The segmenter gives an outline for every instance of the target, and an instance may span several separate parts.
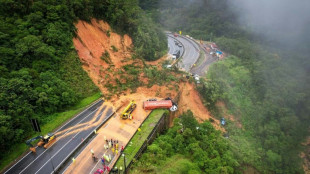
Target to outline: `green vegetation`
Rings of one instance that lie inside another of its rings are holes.
[[[97,93],[93,95],[82,100],[75,105],[69,108],[67,108],[68,111],[61,112],[52,114],[46,116],[45,123],[41,125],[41,129],[42,131],[41,135],[44,135],[59,127],[60,126],[65,122],[82,111],[89,105],[93,102],[101,97],[100,93]],[[1,169],[7,165],[23,153],[29,148],[25,143],[20,143],[22,144],[18,144],[14,145],[8,149],[7,150],[3,155],[3,160],[1,160],[1,164],[0,167]],[[37,133],[33,133],[33,134],[29,136],[33,137],[40,134]]]
[[[238,162],[234,157],[227,140],[220,136],[220,132],[215,130],[209,122],[206,122],[199,124],[193,116],[192,112],[188,111],[179,118],[174,119],[174,126],[168,130],[165,134],[158,137],[152,144],[148,146],[147,151],[142,156],[134,165],[131,170],[131,173],[205,173],[236,173],[235,168],[239,166]]]
[[[228,107],[230,113],[236,116],[241,122],[245,131],[238,130],[236,126],[230,125],[227,128],[231,136],[230,140],[231,144],[240,163],[253,165],[260,171],[267,173],[273,171],[277,173],[302,173],[301,165],[301,161],[298,155],[301,149],[300,143],[304,138],[307,132],[307,124],[309,120],[303,113],[309,113],[297,106],[303,103],[306,104],[305,97],[309,94],[305,87],[298,86],[303,78],[291,78],[297,75],[301,75],[300,69],[293,70],[286,64],[277,60],[272,54],[265,53],[265,57],[261,57],[257,62],[252,60],[250,65],[245,63],[244,59],[238,57],[232,56],[211,66],[206,77],[210,80],[199,90],[208,102],[209,108],[213,108],[213,113],[217,114],[218,111],[214,104],[218,101],[224,101]],[[261,75],[267,72],[269,79],[274,79],[273,83],[267,83],[263,81]],[[262,67],[260,61],[269,62]],[[282,74],[291,75],[283,77]],[[218,43],[223,44],[220,40]],[[279,67],[273,69],[274,66]]]
[[[113,44],[111,47],[113,51],[114,52],[118,52],[118,50]]]
[[[144,75],[149,79],[149,83],[146,85],[149,87],[153,86],[155,84],[159,85],[168,84],[169,86],[169,82],[176,81],[178,80],[178,78],[172,74],[171,74],[169,69],[158,70],[156,66],[155,67],[149,66],[151,67],[144,68]]]
[[[99,19],[104,19],[112,26],[114,30],[120,33],[128,33],[132,37],[135,48],[134,48],[137,54],[138,55],[146,60],[155,60],[161,57],[166,53],[167,49],[167,40],[165,35],[160,27],[151,20],[139,6],[139,0],[107,0],[103,2],[99,2],[94,0],[90,2],[84,2],[83,6],[81,6],[79,10],[88,9],[93,12],[93,16]],[[92,15],[87,15],[86,18]]]
[[[231,6],[229,0],[212,1],[208,0],[163,0],[159,1],[149,0],[140,0],[140,6],[147,11],[152,18],[162,24],[167,30],[174,31],[182,30],[184,34],[188,34],[195,38],[216,42],[220,49],[233,55],[211,66],[206,77],[208,80],[199,87],[199,91],[203,97],[210,111],[219,118],[232,114],[235,118],[235,122],[228,121],[227,130],[230,136],[228,141],[235,157],[241,165],[240,170],[248,166],[252,167],[262,173],[303,173],[301,160],[299,156],[301,149],[301,143],[307,137],[309,127],[310,99],[309,56],[309,51],[307,47],[310,43],[306,27],[310,26],[305,24],[300,38],[295,38],[285,42],[272,37],[266,38],[261,36],[269,32],[267,27],[262,35],[251,33],[252,29],[245,22],[241,27],[235,12],[239,6]],[[217,104],[222,101],[226,106],[220,108]],[[143,158],[141,162],[147,159]]]
[[[111,64],[112,63],[109,52],[106,50],[105,51],[100,58],[108,64]]]
[[[153,110],[151,114],[148,117],[143,123],[140,127],[141,131],[137,131],[128,144],[125,148],[124,151],[125,156],[126,154],[126,164],[127,166],[130,162],[130,161],[134,160],[134,157],[139,150],[142,146],[145,141],[156,125],[156,124],[160,119],[167,111],[163,109],[155,109],[157,110]],[[115,166],[117,166],[119,168],[121,165],[124,169],[124,161],[123,157],[120,157],[116,163]]]
[[[22,2],[16,0],[0,1],[0,106],[0,157],[1,165],[4,156],[10,147],[17,146],[33,135],[29,119],[36,118],[43,124],[56,119],[57,115],[53,114],[69,109],[84,98],[98,92],[98,90],[81,67],[81,63],[75,51],[72,41],[73,37],[76,36],[76,29],[73,23],[80,19],[88,21],[92,18],[102,19],[111,24],[114,30],[123,34],[128,33],[133,39],[137,55],[148,60],[154,60],[162,56],[165,51],[167,46],[167,42],[164,35],[159,27],[153,23],[151,19],[147,17],[138,5],[138,0],[109,1],[85,0],[70,2],[72,1],[56,1],[48,0],[43,2],[38,0]],[[60,124],[63,119],[54,124]],[[106,31],[108,36],[110,31]]]

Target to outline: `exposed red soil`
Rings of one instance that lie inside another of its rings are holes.
[[[83,69],[87,72],[93,81],[100,89],[104,94],[109,93],[109,91],[105,88],[103,83],[105,75],[111,76],[111,73],[112,72],[117,70],[124,65],[128,64],[132,64],[134,61],[130,59],[132,52],[129,50],[133,47],[131,38],[127,35],[121,36],[111,31],[111,29],[109,25],[101,20],[92,19],[90,24],[84,21],[80,21],[76,24],[77,32],[77,37],[72,40],[83,65]],[[109,52],[110,58],[112,63],[109,64],[100,58],[105,51]],[[117,53],[113,51],[112,46],[118,49]],[[108,68],[111,72],[107,72]],[[110,36],[107,35],[109,32]],[[142,64],[141,62],[138,63]]]
[[[306,174],[310,174],[310,136],[308,136],[305,142],[301,144],[304,146],[305,146],[305,150],[302,152],[301,152],[300,156],[303,160],[303,167],[304,171]]]
[[[178,113],[181,114],[187,111],[187,110],[191,110],[196,118],[200,123],[211,118],[215,121],[212,123],[215,128],[224,132],[225,131],[220,125],[219,127],[220,123],[219,120],[215,119],[206,108],[203,103],[198,92],[195,89],[194,85],[189,83],[185,83],[185,84],[181,86],[180,91],[181,92],[180,99],[178,104],[179,108]]]
[[[111,32],[110,26],[107,23],[93,19],[90,24],[84,21],[79,21],[76,25],[78,30],[77,35],[78,37],[73,40],[74,45],[83,64],[83,67],[93,81],[99,88],[103,94],[112,94],[105,86],[107,84],[117,85],[114,79],[119,77],[120,75],[115,73],[121,69],[124,65],[133,64],[143,67],[143,62],[139,59],[131,60],[132,39],[127,35],[121,36],[115,33]],[[169,97],[174,98],[179,95],[179,109],[175,115],[179,115],[188,110],[191,110],[194,114],[199,122],[206,120],[212,117],[212,116],[204,106],[200,98],[199,93],[195,90],[194,85],[187,82],[172,82],[164,86],[153,85],[151,88],[143,87],[139,87],[134,94],[130,90],[124,91],[115,95],[111,95],[110,101],[114,106],[116,108],[123,106],[131,100],[135,100],[138,104],[138,109],[134,112],[139,115],[149,113],[142,109],[142,102],[150,98],[164,98]],[[151,62],[147,62],[145,64],[157,66],[161,69],[160,63],[168,58],[164,55],[161,59]],[[100,58],[105,51],[109,52],[111,60],[110,64],[104,61]],[[142,72],[137,80],[147,83],[149,79],[144,77]],[[213,118],[216,121],[212,124],[218,129],[224,131],[219,125],[219,121]],[[114,53],[111,47],[113,45],[119,50]],[[126,71],[121,73],[122,75],[126,75]],[[110,36],[106,36],[109,30]]]

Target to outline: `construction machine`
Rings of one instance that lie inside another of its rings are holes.
[[[136,107],[136,104],[134,100],[132,100],[126,107],[121,114],[121,118],[124,119],[132,119],[132,113]]]
[[[25,142],[30,148],[31,151],[35,153],[36,151],[35,147],[32,144],[32,142],[38,139],[40,139],[40,140],[37,144],[37,146],[41,147],[42,146],[46,149],[56,141],[56,137],[55,134],[51,133],[46,134],[48,135],[42,136],[40,135],[36,137],[30,139]]]

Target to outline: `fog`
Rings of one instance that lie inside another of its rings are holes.
[[[196,8],[200,10],[208,10],[207,4],[218,4],[213,6],[219,8],[223,7],[224,9],[232,11],[233,16],[237,18],[237,22],[241,28],[243,28],[253,34],[259,36],[256,38],[263,38],[268,41],[278,42],[278,44],[288,45],[292,46],[298,44],[299,47],[301,42],[310,44],[310,0],[300,0],[296,1],[288,0],[159,0],[159,8],[168,10],[171,8],[178,8],[184,12],[188,12],[186,9]],[[177,23],[184,23],[183,17],[178,16],[173,17],[177,22],[171,21],[171,26],[179,25]],[[165,22],[166,20],[166,16],[161,16]],[[165,24],[169,26],[169,22]]]
[[[296,1],[288,0],[231,0],[233,1],[228,1],[229,5],[238,18],[240,25],[251,31],[255,34],[258,34],[267,39],[276,41],[285,44],[293,45],[301,43],[309,43],[310,37],[309,33],[310,31],[310,0],[300,0]]]

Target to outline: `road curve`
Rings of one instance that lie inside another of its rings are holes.
[[[168,37],[169,52],[169,53],[176,47],[170,46],[173,45],[175,43],[171,44],[171,41],[169,42],[170,39],[169,38],[173,38],[173,39],[179,41],[177,42],[181,42],[184,48],[184,53],[181,59],[178,63],[178,67],[185,70],[187,72],[189,72],[191,68],[195,63],[199,57],[200,53],[199,46],[193,41],[188,38],[181,36],[175,37],[170,33],[166,33]]]
[[[177,40],[176,40],[174,36],[171,36],[167,35],[168,41],[168,47],[169,49],[168,54],[174,55],[173,54],[178,50],[180,50],[180,57],[182,56],[184,51],[182,43]],[[176,42],[177,42],[181,43],[182,47],[177,46],[175,43]]]

